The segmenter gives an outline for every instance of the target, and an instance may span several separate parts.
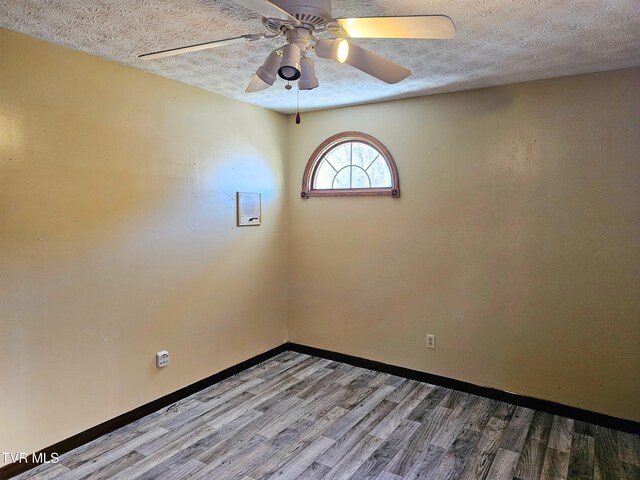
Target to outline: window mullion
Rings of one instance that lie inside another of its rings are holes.
[[[368,172],[368,170],[375,162],[379,157],[380,159],[380,154],[378,154],[365,170],[365,172]]]
[[[351,142],[350,145],[350,157],[349,161],[350,169],[350,188],[353,188],[352,182],[353,172],[353,142]]]
[[[337,173],[338,171],[332,164],[328,159],[328,158],[325,157],[324,161],[328,164],[329,164],[332,169]]]

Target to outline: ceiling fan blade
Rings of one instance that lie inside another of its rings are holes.
[[[411,74],[410,70],[383,57],[371,51],[343,39],[321,39],[316,42],[315,49],[316,54],[322,58],[332,58],[340,63],[346,63],[389,84],[397,83],[406,78]],[[346,59],[336,59],[334,52],[338,42],[348,43],[348,49],[345,51]]]
[[[374,17],[346,18],[335,19],[339,26],[338,31],[332,33],[353,38],[385,38],[408,39],[453,39],[456,34],[456,29],[452,20],[447,15],[420,15],[418,16]]]
[[[139,55],[139,58],[147,60],[162,58],[172,56],[198,51],[219,47],[232,44],[253,41],[265,38],[265,34],[250,34],[241,36],[197,44],[189,46],[165,50]]]
[[[397,83],[406,78],[411,74],[410,70],[375,53],[371,51],[349,42],[349,53],[345,63],[346,63],[387,83],[392,84]]]
[[[252,93],[264,90],[270,87],[270,85],[262,80],[258,75],[254,75],[251,81],[244,92],[248,93]]]
[[[241,5],[267,18],[272,18],[295,23],[296,25],[300,23],[295,17],[286,12],[286,11],[267,0],[234,0],[236,4]]]

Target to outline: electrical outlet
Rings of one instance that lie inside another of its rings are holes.
[[[427,334],[427,348],[435,349],[435,335],[429,334]]]
[[[159,368],[163,368],[169,365],[169,352],[167,351],[161,351],[156,353],[156,367]]]

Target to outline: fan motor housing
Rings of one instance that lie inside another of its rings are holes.
[[[331,0],[272,0],[272,3],[281,8],[293,16],[302,23],[313,26],[315,30],[323,29],[327,23],[332,19],[331,10]],[[268,19],[266,25],[269,30],[274,28],[280,29],[280,25],[270,25],[273,23],[278,23]]]

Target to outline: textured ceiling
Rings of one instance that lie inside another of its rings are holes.
[[[301,109],[306,110],[458,90],[640,65],[640,0],[398,0],[359,1],[333,0],[334,17],[445,13],[455,21],[459,35],[452,41],[413,40],[358,40],[359,44],[398,62],[414,71],[409,78],[395,85],[388,85],[353,68],[314,57],[321,86],[314,90],[300,92]],[[282,39],[235,45],[153,61],[140,61],[137,54],[263,31],[259,16],[227,0],[0,0],[0,26],[139,68],[230,97],[279,111],[290,112],[296,108],[295,89],[287,92],[281,79],[271,89],[247,95],[244,88],[268,53],[282,43]]]

